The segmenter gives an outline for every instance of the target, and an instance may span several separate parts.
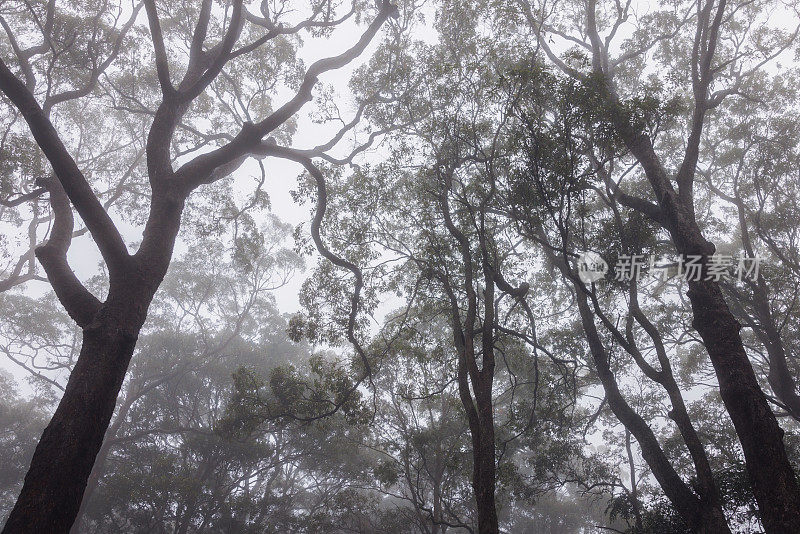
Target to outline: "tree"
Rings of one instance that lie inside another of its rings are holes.
[[[535,321],[526,299],[528,283],[513,287],[506,278],[508,272],[518,273],[520,257],[491,212],[496,199],[492,170],[499,162],[487,156],[507,127],[502,115],[495,114],[501,103],[484,113],[479,104],[492,97],[496,79],[485,80],[476,65],[448,68],[428,85],[423,83],[410,97],[406,108],[421,114],[413,121],[416,127],[401,137],[387,163],[341,176],[331,200],[331,220],[325,227],[329,241],[347,244],[348,259],[372,273],[365,283],[369,294],[379,294],[388,286],[413,303],[422,299],[434,317],[446,317],[450,332],[459,398],[470,429],[473,471],[472,482],[478,532],[496,532],[500,529],[496,502],[498,463],[512,440],[535,427],[532,415],[519,435],[502,440],[497,434],[495,382],[504,365],[498,361],[515,342],[521,342],[533,350],[531,357],[538,358],[536,337],[530,333]],[[305,293],[307,316],[301,325],[309,335],[336,339],[337,324],[324,315],[342,301],[340,283],[325,266],[307,282]],[[431,51],[432,60],[447,64],[461,54],[453,42],[442,50]],[[566,387],[572,388],[570,360],[552,357]],[[407,171],[409,146],[420,150],[416,171]],[[468,87],[461,95],[443,90],[460,79]],[[400,262],[397,280],[383,265]],[[538,369],[523,382],[528,386],[539,383]],[[370,358],[379,367],[382,358],[372,354]],[[427,103],[422,99],[432,93],[437,98]]]
[[[608,125],[625,145],[631,157],[639,165],[650,190],[652,201],[627,192],[620,185],[614,192],[620,202],[648,216],[667,232],[677,252],[684,256],[699,256],[705,266],[716,250],[698,223],[694,190],[704,131],[715,110],[725,99],[746,91],[747,83],[794,42],[798,30],[763,29],[774,39],[766,51],[755,44],[763,27],[762,11],[768,4],[730,5],[723,1],[694,2],[653,16],[665,19],[662,31],[634,33],[628,49],[614,56],[611,43],[628,16],[629,4],[601,12],[597,1],[590,2],[574,18],[581,35],[576,37],[561,21],[551,20],[526,1],[520,4],[531,28],[550,61],[568,76],[593,87],[606,114],[599,123]],[[800,522],[800,491],[783,443],[783,433],[755,376],[739,332],[741,327],[725,301],[719,282],[703,278],[689,283],[688,297],[694,314],[693,325],[700,334],[717,375],[721,395],[739,436],[766,531],[783,532]],[[692,28],[684,49],[689,62],[674,61],[691,74],[678,76],[688,107],[681,134],[685,136],[680,150],[670,150],[670,145],[659,146],[655,130],[638,116],[630,104],[639,96],[636,86],[639,76],[624,76],[650,50],[667,47],[687,28]],[[548,43],[548,35],[563,36],[580,49],[573,64],[560,58]]]
[[[528,240],[541,246],[546,259],[557,268],[571,288],[596,373],[603,387],[607,404],[627,430],[639,443],[644,458],[669,499],[689,526],[698,531],[729,532],[707,453],[688,413],[681,389],[674,375],[663,335],[639,305],[639,287],[636,277],[630,277],[619,301],[623,309],[604,310],[600,298],[616,305],[613,289],[600,294],[596,288],[581,278],[572,260],[580,250],[618,250],[620,255],[640,256],[646,251],[656,252],[652,230],[635,214],[629,215],[616,207],[599,187],[592,185],[593,178],[602,182],[602,169],[595,171],[590,155],[594,140],[588,140],[580,123],[586,117],[571,108],[581,97],[581,91],[569,83],[548,98],[548,91],[559,83],[546,74],[534,76],[532,98],[521,98],[518,111],[525,126],[521,142],[524,155],[519,170],[512,170],[507,195],[512,217]],[[692,461],[698,495],[684,482],[659,443],[650,425],[629,403],[620,389],[622,382],[615,372],[609,344],[616,345],[629,355],[645,377],[662,387],[670,402],[669,418],[674,421]],[[649,363],[644,346],[653,345],[657,363]],[[595,321],[601,323],[612,339],[604,340]],[[587,192],[599,197],[600,204],[592,206]],[[603,213],[608,206],[611,212],[604,220]],[[624,329],[616,325],[624,321]]]
[[[719,118],[709,136],[714,136],[714,154],[698,170],[699,186],[721,203],[729,216],[736,218],[737,224],[725,235],[720,247],[745,258],[758,259],[760,269],[754,280],[744,278],[745,286],[729,283],[721,285],[736,317],[755,339],[752,344],[761,346],[763,351],[753,362],[759,376],[766,378],[765,390],[771,388],[774,395],[767,398],[797,420],[800,406],[791,346],[795,335],[792,304],[798,271],[796,257],[797,243],[792,226],[785,223],[794,219],[797,203],[793,177],[797,169],[796,129],[786,116],[796,105],[792,92],[781,79],[752,83],[751,93],[757,91],[764,96],[759,104],[727,101],[716,110]]]
[[[55,219],[49,240],[35,251],[61,304],[83,332],[82,349],[55,413],[36,449],[21,494],[5,525],[5,532],[68,531],[79,509],[81,497],[108,424],[132,354],[150,304],[168,268],[187,198],[196,188],[229,175],[251,156],[307,157],[314,155],[283,147],[271,135],[288,125],[293,117],[312,97],[312,90],[322,74],[345,65],[362,53],[386,20],[398,12],[391,3],[379,3],[377,13],[357,42],[342,53],[315,62],[302,73],[292,98],[272,111],[265,99],[274,86],[258,84],[261,73],[252,73],[252,95],[261,99],[260,117],[250,120],[250,109],[245,107],[245,118],[230,117],[225,125],[235,133],[200,133],[208,127],[199,123],[204,93],[212,87],[224,91],[225,70],[242,73],[258,56],[277,59],[282,45],[291,47],[286,38],[306,29],[325,32],[360,12],[357,5],[339,18],[326,3],[312,5],[307,19],[292,26],[280,23],[283,11],[271,12],[265,4],[260,15],[252,14],[240,0],[227,9],[215,10],[212,1],[204,1],[195,13],[181,13],[181,7],[145,2],[159,93],[147,95],[155,104],[145,146],[147,175],[150,185],[148,214],[138,252],[131,254],[118,228],[68,147],[69,139],[54,126],[47,111],[59,102],[45,101],[43,106],[36,100],[36,68],[29,68],[28,50],[13,46],[19,77],[4,62],[0,63],[0,89],[21,116],[55,174],[45,181]],[[70,270],[66,258],[74,227],[71,205],[78,212],[98,248],[109,274],[109,293],[103,302],[90,292]],[[56,9],[55,2],[48,2],[39,45],[49,59],[58,56],[51,28],[60,28],[72,14]],[[90,97],[102,70],[95,68],[89,84],[70,89]],[[182,46],[189,58],[182,66],[170,52]],[[88,47],[93,66],[105,65],[95,47]],[[137,97],[122,89],[117,97],[137,105]],[[209,144],[211,149],[191,157],[193,150]],[[20,30],[8,27],[6,35],[22,37]],[[148,77],[133,82],[134,92]],[[180,71],[184,72],[176,85],[172,78]],[[174,134],[189,131],[188,139]],[[67,71],[82,66],[68,63]],[[140,111],[150,113],[146,102]]]

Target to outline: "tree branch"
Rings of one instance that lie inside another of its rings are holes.
[[[115,271],[122,267],[129,258],[127,248],[119,232],[74,160],[65,147],[54,127],[32,94],[25,86],[8,68],[4,62],[0,59],[0,89],[13,103],[24,117],[37,143],[49,161],[64,190],[86,225],[110,270]]]
[[[13,198],[5,199],[0,199],[0,205],[7,207],[14,207],[30,200],[32,200],[38,197],[42,194],[48,190],[45,188],[39,188],[27,193],[21,194],[12,199]]]
[[[156,67],[159,83],[164,96],[170,96],[175,93],[175,89],[170,79],[168,63],[168,58],[156,6],[154,0],[145,0],[145,7],[147,15],[156,58]]]
[[[397,13],[397,7],[387,2],[382,2],[380,11],[374,21],[370,24],[357,43],[341,54],[318,60],[309,67],[295,96],[263,120],[255,124],[246,122],[231,142],[215,150],[197,157],[180,167],[176,173],[176,180],[180,181],[183,190],[186,194],[203,183],[208,183],[209,179],[217,168],[227,165],[241,158],[249,156],[258,146],[263,138],[281,125],[313,98],[311,92],[321,74],[343,67],[360,55],[369,44],[385,21]]]
[[[60,183],[55,177],[50,177],[46,185],[50,193],[50,202],[54,215],[53,227],[50,237],[46,243],[36,248],[35,253],[47,276],[58,298],[71,318],[82,328],[88,325],[101,305],[100,301],[89,292],[78,279],[68,264],[66,255],[71,243],[74,221],[68,197]]]

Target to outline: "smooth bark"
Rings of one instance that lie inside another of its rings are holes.
[[[112,314],[109,306],[104,306],[98,314],[98,318],[83,330],[83,345],[78,360],[67,384],[64,395],[36,448],[19,497],[4,527],[3,533],[51,533],[68,532],[78,512],[86,484],[113,412],[116,400],[138,337],[138,326],[130,324],[126,325]]]

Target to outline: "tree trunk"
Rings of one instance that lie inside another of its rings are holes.
[[[746,466],[766,533],[780,534],[795,532],[800,524],[800,493],[795,474],[788,460],[783,441],[783,433],[758,382],[740,336],[741,325],[735,318],[724,299],[719,283],[712,280],[689,281],[688,295],[693,309],[693,326],[701,336],[718,379],[722,400],[732,420],[744,453]],[[645,172],[657,199],[659,223],[667,229],[678,254],[684,257],[701,256],[704,263],[716,250],[713,244],[705,239],[696,219],[691,191],[694,166],[689,169],[689,174],[678,176],[676,180],[682,189],[675,191],[672,180],[656,154],[649,138],[643,133],[634,129],[625,111],[618,108],[611,118],[614,126]],[[616,107],[620,103],[607,87],[605,98]]]
[[[637,532],[643,531],[643,525],[641,512],[641,508],[638,495],[638,491],[636,475],[636,466],[634,461],[632,448],[631,445],[631,432],[626,428],[625,431],[625,444],[630,474],[630,482],[631,488],[629,496],[635,519],[635,525]]]
[[[758,505],[763,525],[768,533],[781,533],[796,532],[800,521],[800,493],[794,472],[789,462],[783,442],[783,432],[760,387],[746,353],[739,332],[741,327],[728,308],[718,283],[706,281],[689,282],[689,296],[694,314],[693,325],[704,341],[720,385],[720,394],[733,422],[745,456],[747,469]]]
[[[680,476],[666,455],[649,425],[628,403],[619,389],[617,381],[611,368],[607,353],[595,324],[586,295],[578,283],[573,278],[573,286],[576,292],[576,299],[582,324],[598,376],[604,389],[608,405],[617,418],[639,443],[642,455],[665,494],[683,520],[694,532],[706,534],[730,534],[730,529],[718,502],[705,496],[704,500],[697,496]],[[566,275],[566,265],[559,263],[558,265]]]
[[[758,289],[754,291],[753,300],[753,308],[760,325],[754,331],[766,348],[769,361],[768,381],[779,400],[783,403],[787,410],[794,419],[800,421],[800,397],[797,390],[797,385],[788,366],[787,356],[779,328],[771,311],[768,299],[769,291],[763,278],[761,276],[758,282]]]
[[[495,499],[496,477],[495,452],[493,420],[485,424],[481,424],[481,431],[476,440],[473,436],[473,487],[476,500],[478,521],[478,534],[498,534],[499,530]]]
[[[763,525],[767,533],[781,534],[796,531],[800,521],[800,491],[794,471],[789,462],[783,441],[783,432],[759,384],[740,336],[741,325],[728,307],[719,283],[714,280],[688,280],[688,295],[693,311],[693,326],[702,338],[719,382],[721,397],[733,423],[744,453],[747,471],[751,482]],[[677,251],[685,257],[702,256],[704,261],[716,251],[715,246],[704,238],[694,219],[693,208],[682,205],[674,194],[667,193],[659,201],[668,220],[668,227]]]
[[[71,534],[77,534],[81,531],[82,525],[85,515],[86,508],[99,484],[105,472],[105,468],[112,446],[114,440],[125,421],[131,406],[138,396],[133,394],[129,386],[127,392],[121,405],[114,423],[111,424],[106,433],[96,458],[92,469],[84,492],[76,519],[71,529]]]
[[[20,494],[3,530],[3,534],[30,533],[68,533],[76,517],[93,465],[114,410],[115,404],[137,340],[141,322],[134,328],[108,313],[109,306],[104,305],[93,322],[83,330],[83,344],[76,365],[69,378],[63,397],[36,448]]]
[[[753,286],[752,309],[759,324],[754,325],[753,331],[764,345],[767,351],[769,360],[768,380],[775,394],[793,418],[800,422],[800,397],[795,379],[789,368],[784,344],[776,318],[772,312],[770,304],[770,290],[763,275],[759,274],[755,285]],[[734,202],[737,208],[739,219],[739,225],[743,247],[749,257],[755,257],[744,201],[739,197],[737,192]],[[747,314],[742,303],[736,301],[736,291],[727,301],[733,304],[734,314],[738,307],[746,318]],[[762,236],[770,247],[774,249],[768,236]],[[762,233],[760,228],[757,224],[757,232]]]
[[[477,534],[498,534],[499,530],[495,499],[496,479],[494,422],[492,400],[491,396],[493,376],[483,375],[476,384],[475,402],[469,392],[465,358],[463,356],[463,345],[456,343],[459,351],[459,396],[467,415],[472,443],[473,469],[472,481],[473,493],[475,498],[478,527]]]
[[[474,399],[470,391],[467,367],[467,357],[471,357],[471,362],[474,366],[474,347],[471,339],[464,337],[458,320],[457,307],[453,307],[454,318],[453,322],[456,349],[459,355],[458,376],[459,396],[467,416],[472,443],[473,463],[472,487],[475,499],[478,524],[478,534],[498,534],[499,530],[495,499],[496,478],[494,420],[492,396],[493,374],[493,356],[489,350],[485,354],[483,371],[476,371],[475,381],[473,381]],[[468,341],[465,347],[464,339]]]

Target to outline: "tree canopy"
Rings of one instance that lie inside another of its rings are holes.
[[[199,2],[116,0],[78,4],[51,0],[0,0],[0,310],[0,429],[0,501],[5,533],[61,532],[598,533],[790,533],[800,526],[800,328],[800,144],[800,10],[784,0],[523,0],[471,1],[205,0]]]

